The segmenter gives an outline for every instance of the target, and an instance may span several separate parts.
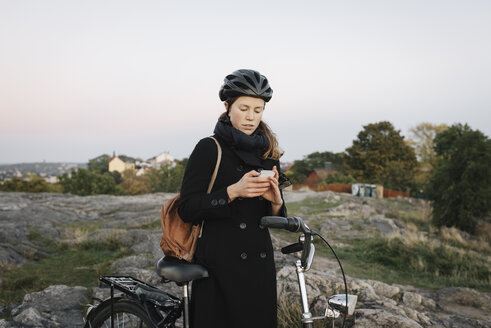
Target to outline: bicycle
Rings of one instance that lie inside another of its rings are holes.
[[[130,276],[100,276],[100,282],[111,288],[110,297],[102,301],[96,306],[90,304],[87,312],[85,328],[118,327],[176,328],[176,321],[183,315],[183,328],[189,328],[189,283],[195,280],[208,277],[208,271],[198,264],[184,263],[163,257],[156,264],[156,272],[166,282],[172,281],[183,287],[183,294],[182,299]],[[344,313],[343,328],[345,323],[346,315],[353,315],[358,296],[348,294],[346,280],[341,262],[328,242],[320,235],[311,229],[298,217],[292,217],[288,218],[272,216],[266,216],[260,220],[263,227],[283,229],[293,232],[301,232],[298,243],[286,246],[281,249],[283,254],[287,254],[302,251],[300,259],[296,261],[296,269],[302,306],[302,315],[301,320],[303,328],[313,328],[313,320],[331,320],[334,328],[334,320]],[[304,273],[310,269],[314,257],[315,249],[313,242],[314,236],[319,236],[328,246],[334,254],[341,269],[346,292],[329,297],[328,302],[324,316],[313,317],[309,309]],[[114,295],[116,289],[122,293]]]

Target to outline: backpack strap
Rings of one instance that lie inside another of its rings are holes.
[[[217,146],[217,158],[215,168],[213,173],[208,187],[207,194],[210,194],[217,176],[218,171],[221,160],[222,154],[222,150],[220,145],[216,139],[216,138],[215,138],[211,136],[209,138],[213,139],[215,142]],[[199,238],[201,238],[203,230],[204,222],[206,221],[202,220],[200,230],[198,237]]]
[[[213,139],[215,142],[217,146],[217,157],[216,164],[207,192],[208,195],[210,193],[214,184],[218,171],[221,160],[222,155],[222,151],[221,147],[218,142],[214,137],[210,136],[209,138]]]

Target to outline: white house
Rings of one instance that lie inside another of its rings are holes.
[[[173,167],[175,166],[175,162],[173,156],[170,155],[169,152],[164,152],[152,158],[147,161],[148,162],[155,168],[158,168],[163,166],[170,165]]]

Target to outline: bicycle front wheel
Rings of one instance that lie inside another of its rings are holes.
[[[142,306],[130,300],[124,299],[119,299],[113,305],[113,310],[114,328],[150,328],[155,327]],[[87,323],[86,327],[95,328],[111,328],[111,304],[107,303],[102,306],[94,310],[97,311],[91,319]]]

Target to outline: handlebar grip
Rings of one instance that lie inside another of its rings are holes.
[[[301,243],[296,243],[289,245],[282,248],[281,247],[281,252],[284,254],[290,254],[295,252],[302,251],[303,249],[303,244]]]
[[[283,229],[293,232],[297,232],[299,229],[300,225],[298,219],[294,218],[287,218],[276,216],[265,216],[261,218],[261,225],[265,227]]]

